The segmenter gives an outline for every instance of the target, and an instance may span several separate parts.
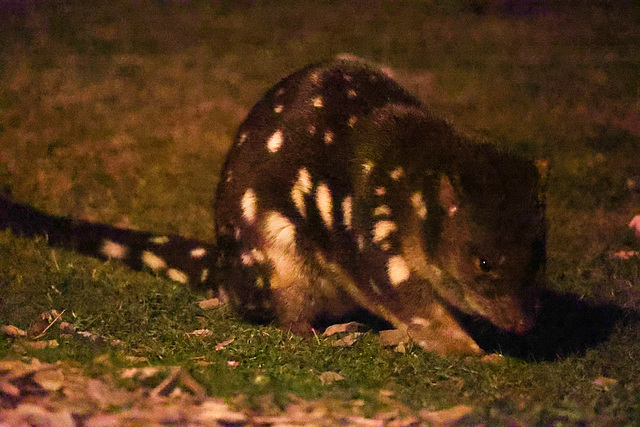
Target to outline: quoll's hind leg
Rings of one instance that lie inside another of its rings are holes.
[[[269,312],[270,316],[283,328],[302,335],[312,335],[312,327],[321,319],[338,317],[354,307],[353,303],[333,280],[331,270],[315,243],[296,227],[295,221],[280,211],[269,210],[262,214],[256,216],[256,227],[249,227],[243,230],[244,239],[239,250],[231,257],[243,273],[235,273],[235,292],[239,305],[239,309],[255,319],[262,311]],[[252,315],[251,310],[255,310],[256,315]]]
[[[274,305],[280,326],[302,336],[310,336],[320,321],[332,321],[341,317],[359,306],[344,289],[349,286],[353,286],[353,280],[342,271],[338,265],[328,261],[318,252],[313,256],[308,258],[297,267],[298,274],[284,286],[277,284],[291,277],[274,277],[273,281],[276,285],[272,291]]]

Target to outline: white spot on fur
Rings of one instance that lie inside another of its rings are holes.
[[[171,268],[167,270],[167,275],[170,279],[183,284],[187,284],[189,280],[187,274],[179,270],[172,268]]]
[[[304,268],[303,260],[297,255],[295,240],[296,231],[295,227],[291,221],[278,212],[269,211],[264,221],[262,229],[265,240],[264,250],[267,257],[271,263],[273,268],[273,273],[270,278],[270,284],[273,289],[291,285],[301,279],[301,274]]]
[[[390,216],[392,212],[390,207],[387,205],[380,205],[374,209],[374,216]]]
[[[283,135],[281,130],[277,130],[277,131],[273,133],[267,142],[267,148],[271,153],[275,153],[276,152],[281,148],[283,141]]]
[[[453,217],[458,211],[458,207],[457,205],[453,205],[449,207],[447,213],[449,217]]]
[[[250,253],[243,252],[240,256],[241,262],[243,265],[249,267],[253,265],[255,261],[253,257]]]
[[[263,252],[256,248],[254,248],[251,250],[251,254],[256,261],[256,262],[261,263],[263,263],[265,260],[265,256],[263,253]]]
[[[127,256],[128,250],[127,246],[114,242],[110,240],[105,240],[102,247],[101,252],[104,255],[110,258],[117,259],[123,259]]]
[[[355,116],[351,116],[348,121],[348,125],[353,128],[357,121],[357,117]]]
[[[324,132],[324,142],[325,144],[329,144],[333,143],[334,137],[334,135],[332,131],[328,130]]]
[[[347,92],[347,97],[351,99],[356,98],[357,96],[357,94],[355,90],[351,89],[350,88]]]
[[[163,259],[149,251],[144,251],[141,258],[144,264],[153,270],[156,270],[166,268],[166,263]]]
[[[383,187],[377,187],[374,191],[375,195],[380,196],[384,196],[386,193],[386,189]]]
[[[198,259],[199,259],[205,256],[207,252],[205,248],[201,247],[198,247],[191,250],[190,253],[191,258]]]
[[[276,113],[281,113],[283,110],[283,105],[276,105],[273,110]]]
[[[392,285],[396,286],[405,281],[409,279],[410,275],[410,271],[408,266],[406,262],[402,256],[397,255],[389,258],[387,262],[387,271],[389,279]]]
[[[398,181],[404,174],[404,170],[400,167],[399,167],[395,169],[390,173],[390,176],[393,180]]]
[[[243,133],[239,135],[238,140],[238,145],[239,145],[243,144],[246,140],[247,138],[247,134],[245,133]]]
[[[343,217],[344,224],[347,229],[351,229],[352,225],[352,196],[348,196],[343,199],[342,205]]]
[[[281,248],[288,248],[295,249],[295,241],[296,229],[293,223],[288,218],[277,212],[270,211],[265,220],[263,227],[266,239],[275,246]]]
[[[256,217],[257,209],[257,197],[253,189],[248,189],[244,194],[241,201],[242,216],[247,222],[247,223],[251,224],[255,221]]]
[[[302,217],[306,217],[306,208],[304,196],[310,192],[312,188],[311,176],[306,168],[301,168],[298,172],[298,176],[296,181],[294,185],[291,190],[291,197],[294,204],[296,208]]]
[[[411,323],[417,325],[425,327],[429,327],[431,326],[431,322],[427,319],[420,317],[416,316],[411,319]]]
[[[149,242],[157,245],[161,245],[165,244],[169,242],[169,237],[167,236],[154,236],[149,239]]]
[[[415,192],[410,199],[412,205],[416,213],[420,218],[425,219],[427,216],[427,207],[420,192]]]
[[[327,228],[331,229],[333,224],[333,206],[331,193],[329,188],[326,183],[320,183],[316,190],[316,204],[324,223]]]
[[[312,99],[313,106],[317,108],[321,108],[324,106],[324,102],[322,96],[318,96]]]
[[[392,221],[386,220],[382,220],[375,223],[372,233],[372,242],[376,243],[380,242],[387,238],[391,233],[397,230],[397,225]]]
[[[265,255],[261,251],[256,248],[252,248],[250,252],[245,252],[241,253],[240,258],[242,264],[249,267],[255,264],[256,262],[260,264],[265,261]]]
[[[206,268],[202,270],[200,278],[200,282],[203,283],[208,279],[209,274],[209,270],[210,269]]]
[[[367,159],[366,158],[362,165],[363,174],[365,175],[369,175],[371,172],[374,166],[374,163],[371,161]]]

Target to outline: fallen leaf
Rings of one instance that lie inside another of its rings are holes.
[[[357,340],[357,338],[362,334],[357,332],[355,333],[351,333],[340,339],[336,340],[332,343],[332,346],[344,347],[348,347],[353,345]]]
[[[612,253],[612,258],[617,259],[621,259],[626,260],[630,259],[639,255],[640,254],[636,251],[629,251],[621,250],[617,252],[613,254]]]
[[[63,410],[59,412],[53,412],[34,404],[25,403],[12,410],[3,411],[3,425],[33,425],[35,420],[37,420],[37,425],[63,427],[73,427],[75,424],[73,419],[69,410]]]
[[[149,361],[147,357],[142,356],[138,356],[129,355],[125,356],[124,355],[124,360],[125,360],[132,363],[146,363]]]
[[[0,328],[0,332],[5,335],[12,338],[23,337],[27,335],[27,332],[15,326],[11,325],[2,325]]]
[[[97,379],[89,379],[84,386],[84,390],[87,396],[91,398],[94,402],[98,402],[102,409],[106,409],[110,407],[117,407],[125,405],[131,400],[131,394],[125,390],[119,389],[114,389],[104,382]]]
[[[224,341],[220,342],[216,344],[215,349],[217,351],[223,350],[224,348],[235,340],[235,337],[232,337]]]
[[[156,375],[162,370],[157,367],[145,367],[143,368],[130,368],[124,369],[121,375],[121,379],[129,379],[136,378],[142,380],[154,377]]]
[[[12,384],[7,381],[0,381],[0,393],[14,397],[20,396],[20,392],[19,388]]]
[[[61,370],[57,369],[45,369],[47,370],[42,370],[35,373],[33,378],[35,382],[39,384],[44,390],[51,391],[56,391],[62,388],[64,381],[64,376]]]
[[[28,364],[18,361],[12,361],[8,360],[4,361],[0,361],[0,372],[6,371],[10,372],[9,378],[17,378],[26,375],[44,368],[51,365],[41,363],[38,359],[32,358],[31,362]]]
[[[368,427],[384,427],[384,421],[361,417],[362,416],[352,416],[348,418],[351,425],[357,426]]]
[[[461,420],[465,416],[469,414],[473,411],[472,407],[464,405],[458,405],[451,408],[435,411],[420,410],[420,415],[424,420],[435,426],[446,426],[451,425]]]
[[[219,421],[226,421],[222,424],[236,424],[243,425],[248,421],[245,415],[239,412],[232,411],[226,404],[220,401],[210,399],[202,403],[199,414],[194,418],[199,422],[206,425],[220,425]]]
[[[33,349],[40,350],[47,348],[54,348],[59,346],[57,340],[48,340],[46,341],[39,341],[29,342],[25,343],[25,344]]]
[[[318,377],[323,385],[328,385],[332,384],[337,381],[340,381],[346,379],[342,375],[336,372],[328,371],[321,373]]]
[[[198,302],[198,305],[201,309],[206,310],[218,307],[220,305],[220,301],[219,298],[209,298],[211,299],[202,300]]]
[[[198,330],[193,330],[195,331],[185,333],[186,336],[192,337],[203,338],[212,336],[213,332],[207,329],[200,329]]]
[[[607,392],[610,388],[618,383],[618,380],[611,378],[601,376],[595,379],[592,384],[601,387]]]
[[[355,322],[347,322],[349,323],[335,324],[327,327],[323,333],[323,336],[330,336],[339,333],[346,333],[357,332],[362,325],[361,323]]]
[[[382,397],[388,398],[393,396],[395,394],[393,391],[384,389],[382,389],[378,391],[378,394]]]

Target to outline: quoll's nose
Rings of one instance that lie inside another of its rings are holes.
[[[530,331],[535,327],[538,313],[539,309],[539,303],[536,301],[527,301],[526,305],[523,309],[523,315],[516,321],[512,331],[518,334],[523,334]]]

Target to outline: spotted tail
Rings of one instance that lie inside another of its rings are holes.
[[[149,269],[164,274],[173,280],[196,287],[209,285],[211,278],[211,268],[217,261],[217,250],[214,245],[194,239],[189,239],[176,235],[157,235],[152,233],[119,228],[104,224],[96,223],[59,216],[49,215],[32,207],[0,197],[0,230],[9,229],[18,236],[33,237],[38,235],[46,236],[51,245],[73,250],[83,254],[103,259],[118,259],[130,267],[137,270]]]

